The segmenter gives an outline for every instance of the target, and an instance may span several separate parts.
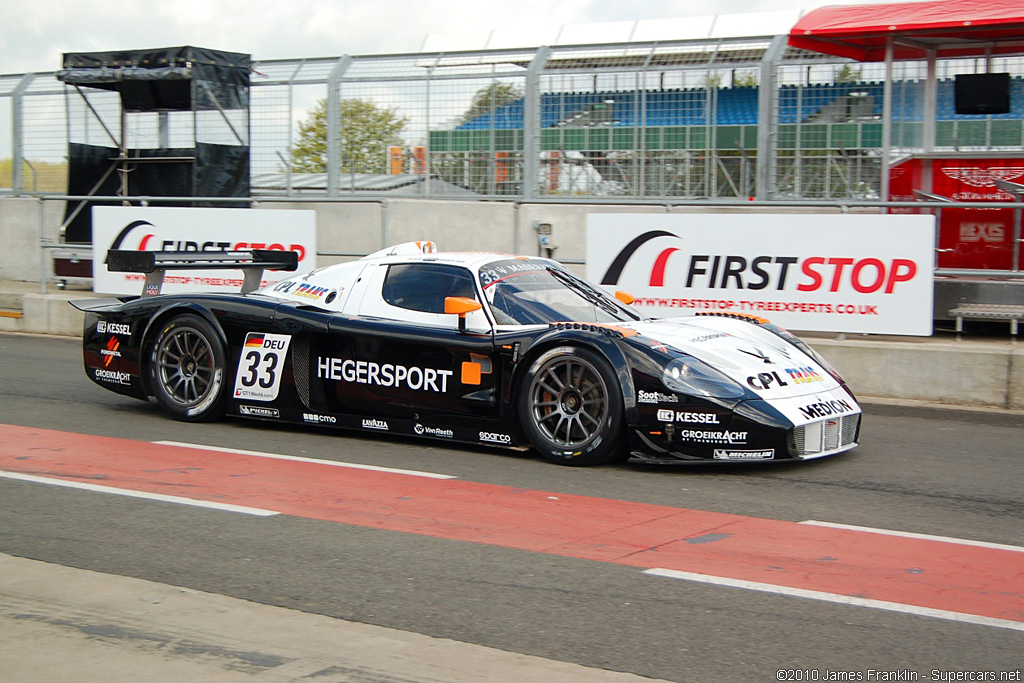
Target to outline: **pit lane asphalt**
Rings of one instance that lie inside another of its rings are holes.
[[[245,616],[266,640],[249,640],[236,628],[205,621],[195,628],[206,640],[150,620],[134,602],[136,621],[118,624],[122,632],[179,635],[154,648],[174,666],[214,660],[217,670],[258,680],[291,680],[346,663],[310,657],[287,656],[295,623],[273,610],[284,608],[287,615],[382,626],[399,642],[411,633],[481,646],[534,657],[540,667],[563,663],[679,681],[773,681],[776,669],[855,670],[1007,670],[1021,667],[1022,633],[644,577],[625,567],[286,517],[257,521],[217,513],[0,480],[0,552],[44,562],[57,571],[94,571],[113,581],[143,580],[146,591],[198,591],[196,600],[243,600],[243,607],[273,606],[269,617]],[[901,406],[868,406],[861,448],[833,459],[787,466],[662,470],[617,466],[581,470],[551,466],[529,455],[318,431],[227,422],[196,426],[167,421],[154,406],[105,392],[84,378],[78,340],[0,334],[0,422],[149,441],[174,440],[456,474],[466,480],[795,521],[815,519],[1024,546],[1024,496],[1018,482],[1024,454],[1022,416],[995,411],[950,411]],[[83,644],[82,661],[123,657],[146,656],[145,638],[111,640],[59,623],[63,616],[116,612],[65,603],[40,588],[32,610],[3,607],[3,613],[53,615],[13,622],[23,628],[56,629],[38,648],[36,662],[56,662],[51,652]],[[469,654],[431,661],[441,647],[427,640],[420,671],[385,672],[395,680],[429,680],[439,669],[444,680],[574,680],[569,672],[518,672],[499,662],[496,670],[460,672],[453,662],[476,662]],[[240,652],[270,653],[300,664],[243,671],[181,642]],[[330,670],[337,680],[355,680],[361,664],[349,657],[349,673]],[[366,663],[362,675],[392,658],[383,654]],[[58,573],[49,586],[62,589],[75,581]],[[12,560],[0,564],[0,577],[12,578],[10,567]],[[16,651],[30,660],[34,645]]]

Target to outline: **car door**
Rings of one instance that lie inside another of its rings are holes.
[[[467,417],[489,418],[497,414],[502,367],[494,348],[492,325],[483,309],[466,314],[465,329],[460,330],[459,317],[444,313],[445,297],[461,297],[483,301],[475,278],[469,269],[457,265],[428,262],[382,264],[364,273],[360,296],[354,296],[350,310],[331,319],[330,333],[315,351],[312,365],[327,411],[415,420],[423,430],[466,422]]]

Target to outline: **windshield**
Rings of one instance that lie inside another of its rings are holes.
[[[528,325],[561,322],[612,323],[640,320],[639,316],[599,289],[554,264],[510,259],[489,264],[480,270],[480,281],[487,302],[497,323],[501,325]]]

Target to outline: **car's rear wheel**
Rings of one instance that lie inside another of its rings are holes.
[[[623,418],[622,400],[617,380],[608,363],[598,354],[582,347],[564,346],[548,350],[534,360],[525,376],[519,395],[519,412],[522,426],[534,447],[546,459],[559,464],[583,466],[608,462],[618,457]]]
[[[191,421],[205,421],[221,416],[224,411],[224,378],[226,363],[226,355],[218,334],[209,323],[197,315],[185,314],[167,320],[155,341],[148,365],[151,386],[159,404],[176,419]]]

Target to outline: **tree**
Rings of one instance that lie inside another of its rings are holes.
[[[509,104],[523,97],[523,90],[518,84],[496,81],[477,91],[469,107],[462,117],[460,122],[465,123],[483,115],[487,114],[504,105]]]
[[[732,83],[733,87],[752,87],[758,85],[758,72],[755,70],[749,70],[745,71],[733,71]]]
[[[404,143],[402,134],[409,119],[397,115],[396,109],[380,106],[369,100],[354,98],[342,100],[340,104],[341,134],[341,172],[362,173],[385,173],[388,146],[400,146]],[[299,127],[299,139],[292,152],[292,170],[301,173],[321,173],[327,171],[327,102],[325,98],[319,100]]]
[[[851,64],[844,64],[836,70],[834,79],[836,83],[855,83],[861,80],[861,69],[858,67]]]
[[[720,88],[723,82],[723,77],[721,72],[710,72],[709,70],[702,80],[701,85],[704,88],[710,90]]]

